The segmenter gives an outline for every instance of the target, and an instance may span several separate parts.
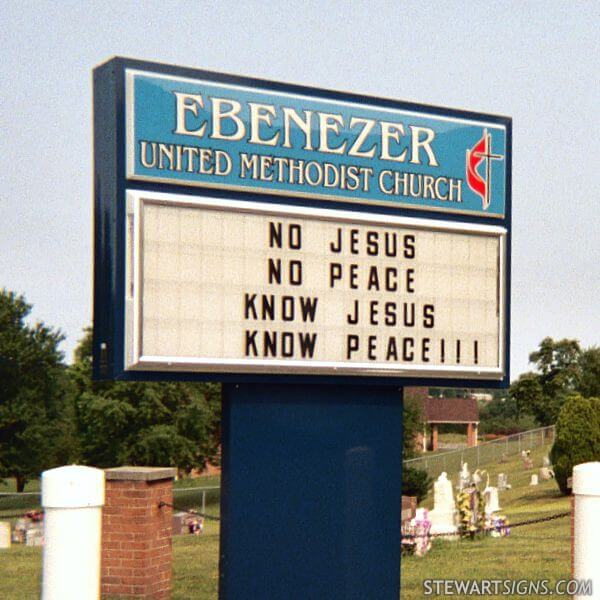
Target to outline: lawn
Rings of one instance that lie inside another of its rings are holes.
[[[425,558],[404,557],[401,564],[402,599],[423,598],[423,580],[432,578],[473,579],[542,579],[557,580],[569,577],[570,561],[570,525],[568,517],[554,521],[513,529],[510,537],[455,541],[435,540],[432,550]],[[173,600],[201,600],[216,599],[218,583],[219,524],[208,520],[205,534],[201,536],[178,536],[174,538],[174,587]],[[559,495],[554,481],[543,482],[535,488],[528,485],[531,473],[522,468],[520,459],[515,457],[509,463],[488,465],[494,484],[497,472],[506,472],[513,487],[510,491],[500,493],[501,510],[513,522],[569,510],[569,499]],[[41,566],[40,548],[15,547],[0,552],[0,598],[25,600],[38,598]],[[541,465],[542,456],[548,451],[547,447],[531,452],[536,466]],[[216,515],[218,507],[209,496],[207,511]],[[177,505],[189,507],[184,494],[175,496]],[[196,481],[177,482],[178,487],[195,487],[200,484]],[[203,486],[215,485],[218,480],[202,481]],[[197,505],[198,493],[191,490],[189,500],[195,495]],[[432,505],[429,497],[425,504]]]

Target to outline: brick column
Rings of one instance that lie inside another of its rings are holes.
[[[473,447],[477,445],[477,425],[473,423],[467,423],[467,447]]]
[[[172,468],[130,467],[120,467],[105,470],[106,480],[105,502],[102,524],[102,558],[101,581],[102,597],[136,598],[143,599],[167,599],[171,597],[172,557],[172,509],[168,507],[158,508],[161,501],[172,503],[172,485],[176,470]]]
[[[436,451],[438,448],[438,425],[433,423],[432,428],[432,451]]]

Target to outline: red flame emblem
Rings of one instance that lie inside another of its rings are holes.
[[[483,209],[487,210],[491,201],[491,161],[495,159],[502,159],[503,156],[491,153],[491,135],[485,129],[481,138],[471,149],[466,151],[466,174],[467,182],[472,191],[481,197]],[[484,160],[486,164],[485,175],[482,177],[478,170],[479,166]]]

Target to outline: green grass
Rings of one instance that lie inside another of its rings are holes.
[[[457,579],[547,579],[553,581],[570,577],[570,523],[567,517],[555,521],[512,529],[510,537],[449,541],[437,539],[428,555],[422,558],[410,556],[403,558],[401,566],[402,600],[416,599],[424,596],[423,580],[432,578]],[[178,536],[174,538],[174,577],[173,600],[212,600],[217,598],[218,578],[219,522],[207,521],[205,534],[201,536]],[[569,499],[559,495],[555,482],[543,482],[537,487],[529,487],[530,473],[536,472],[549,446],[532,451],[535,471],[524,471],[519,457],[513,457],[508,463],[487,465],[493,486],[498,472],[506,472],[514,489],[499,494],[502,511],[513,522],[569,510]],[[10,550],[0,551],[0,598],[8,600],[32,600],[39,597],[41,566],[41,549],[14,545]],[[218,477],[210,482],[204,479],[176,482],[176,487],[209,487],[218,483]],[[207,512],[218,515],[218,504],[207,499]],[[177,493],[176,505],[191,506]],[[431,507],[433,499],[427,498],[424,504]],[[456,473],[452,472],[450,475],[456,483]]]
[[[451,443],[462,444],[466,447],[467,442],[466,427],[464,433],[439,433],[438,438],[438,443]]]

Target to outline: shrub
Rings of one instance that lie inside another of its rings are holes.
[[[417,503],[421,502],[427,495],[430,488],[431,488],[433,481],[425,470],[409,467],[404,467],[402,477],[402,494],[408,496],[417,496]]]
[[[552,461],[557,483],[562,493],[568,494],[567,480],[572,474],[573,467],[582,463],[600,460],[600,398],[585,398],[578,394],[572,394],[567,399],[560,412],[556,426],[556,437],[550,456]]]

